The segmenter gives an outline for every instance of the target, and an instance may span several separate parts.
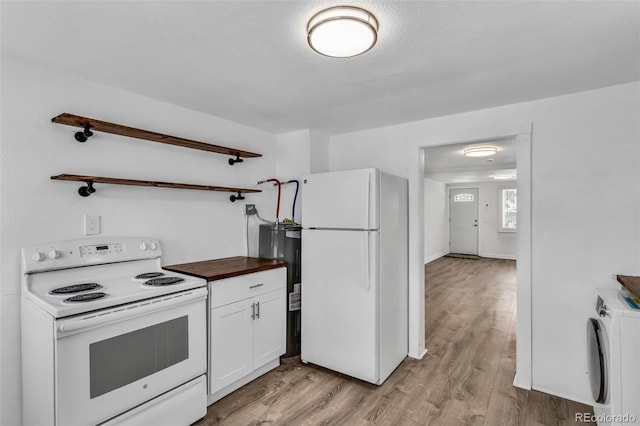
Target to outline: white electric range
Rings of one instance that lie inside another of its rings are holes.
[[[23,419],[25,425],[167,424],[187,425],[206,415],[206,313],[207,283],[203,279],[161,270],[161,244],[157,239],[128,237],[72,240],[26,247],[22,251],[23,281],[22,285]]]

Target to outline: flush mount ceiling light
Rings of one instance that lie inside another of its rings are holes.
[[[465,156],[470,157],[485,157],[497,154],[498,149],[496,146],[488,145],[484,145],[482,146],[474,146],[468,147],[463,150]]]
[[[364,9],[348,6],[337,6],[319,12],[310,19],[307,26],[307,39],[311,48],[322,55],[341,58],[357,56],[371,49],[375,44],[377,40],[378,23],[375,17]]]
[[[516,176],[515,174],[499,174],[495,175],[491,175],[489,176],[495,180],[513,180],[517,177]]]

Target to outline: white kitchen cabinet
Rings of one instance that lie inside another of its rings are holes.
[[[283,290],[277,290],[257,297],[256,296],[257,317],[254,323],[254,334],[253,363],[255,369],[284,354],[286,350],[286,337],[285,333],[286,327],[286,292]]]
[[[210,339],[211,343],[210,394],[217,391],[245,376],[253,371],[253,331],[254,321],[251,317],[252,299],[248,299],[210,310]]]
[[[210,282],[209,295],[210,300],[209,333],[210,356],[209,365],[209,393],[215,397],[209,399],[209,404],[220,398],[279,364],[279,357],[286,352],[286,268],[283,267]]]

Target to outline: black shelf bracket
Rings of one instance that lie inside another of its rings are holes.
[[[89,137],[93,136],[94,134],[91,130],[90,131],[91,127],[89,124],[84,124],[84,130],[82,131],[76,132],[74,136],[77,141],[82,143],[87,141]]]
[[[230,196],[230,200],[231,202],[235,202],[237,200],[244,200],[245,198],[240,191],[239,193],[238,191],[238,195],[232,195]]]
[[[236,158],[234,159],[232,158],[228,160],[229,165],[233,166],[235,163],[239,163],[243,162],[243,159],[239,157],[241,156],[238,154],[236,154]]]
[[[94,181],[90,180],[88,180],[84,182],[86,182],[86,186],[81,186],[78,190],[79,195],[83,197],[87,197],[96,192],[96,190],[93,186]]]

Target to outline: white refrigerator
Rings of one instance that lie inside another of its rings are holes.
[[[408,353],[408,185],[406,179],[382,173],[376,169],[362,169],[308,175],[303,178],[302,204],[301,355],[302,361],[318,365],[378,385],[382,384]]]

